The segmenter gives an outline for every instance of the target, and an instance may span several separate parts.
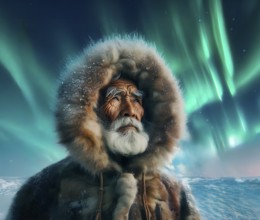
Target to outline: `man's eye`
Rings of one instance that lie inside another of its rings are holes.
[[[119,101],[121,99],[117,96],[114,96],[112,99],[112,100]]]
[[[134,98],[134,102],[141,104],[142,104],[142,100],[138,98]]]

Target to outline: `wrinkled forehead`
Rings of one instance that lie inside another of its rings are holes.
[[[119,92],[124,94],[125,95],[130,95],[134,94],[141,97],[143,93],[139,90],[138,89],[136,85],[132,82],[128,80],[124,79],[119,79],[110,83],[110,84],[107,89],[106,93],[106,97],[111,96],[109,95],[114,95]]]

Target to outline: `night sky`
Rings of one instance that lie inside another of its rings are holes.
[[[65,1],[29,0],[25,1],[11,0],[0,0],[0,155],[0,176],[31,176],[44,167],[65,157],[66,152],[58,143],[53,114],[57,87],[60,75],[66,64],[81,52],[89,43],[114,34],[138,34],[156,46],[180,82],[184,97],[188,116],[186,139],[181,142],[181,149],[177,152],[173,167],[178,175],[191,176],[260,176],[260,12],[260,0],[231,0],[223,1],[184,0],[147,1],[149,0],[131,1],[114,0],[108,1]]]

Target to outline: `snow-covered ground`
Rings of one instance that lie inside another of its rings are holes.
[[[21,178],[13,177],[15,178],[7,177],[0,177],[0,220],[3,220],[5,217],[9,207],[15,194],[19,188],[25,180],[25,178]]]
[[[217,179],[209,178],[191,178],[186,180],[190,185],[192,189],[194,197],[195,197],[202,217],[202,219],[215,220],[219,219],[224,220],[255,220],[260,219],[260,178],[215,178]]]
[[[202,219],[209,220],[255,220],[260,219],[260,178],[218,178],[214,179],[204,178],[183,178],[184,183],[190,185],[194,196],[202,217]],[[0,220],[4,219],[11,203],[13,197],[19,188],[26,179],[24,178],[12,178],[0,177]]]

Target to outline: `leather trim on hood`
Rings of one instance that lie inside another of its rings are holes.
[[[59,86],[56,113],[57,127],[61,143],[65,145],[74,160],[78,162],[86,169],[93,174],[97,174],[106,170],[115,169],[119,171],[124,170],[140,170],[143,172],[148,172],[162,167],[171,161],[173,153],[176,148],[177,142],[182,136],[184,132],[186,120],[184,112],[183,101],[178,84],[171,71],[162,58],[153,46],[149,45],[141,38],[125,36],[123,37],[116,37],[103,40],[91,45],[84,51],[82,55],[69,65]],[[118,74],[135,82],[140,90],[144,91],[145,95],[143,102],[145,113],[143,120],[146,131],[148,131],[150,139],[148,148],[144,153],[130,158],[125,168],[110,157],[107,151],[103,138],[103,128],[101,120],[97,113],[100,91]]]

